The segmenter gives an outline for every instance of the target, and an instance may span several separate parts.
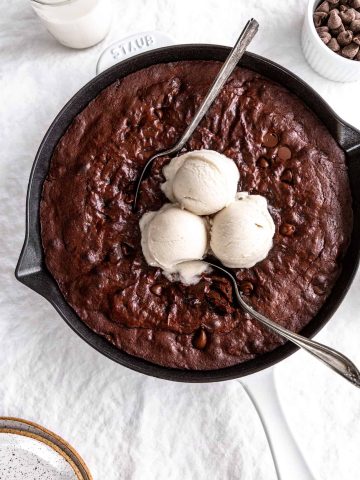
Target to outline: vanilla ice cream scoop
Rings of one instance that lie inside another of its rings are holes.
[[[225,266],[233,268],[250,268],[265,258],[272,247],[273,238],[275,231],[275,225],[267,207],[267,201],[262,195],[250,195],[244,192],[237,194],[237,199],[230,204],[220,212],[215,215],[212,224],[210,246],[213,253]]]
[[[143,253],[148,264],[152,266],[161,268],[164,272],[171,280],[180,279],[186,284],[196,283],[198,275],[205,271],[207,267],[205,263],[200,261],[208,250],[208,237],[207,224],[205,219],[196,215],[173,204],[166,204],[158,211],[145,213],[140,220],[141,238],[141,242]]]
[[[172,159],[169,164],[164,167],[163,172],[166,180],[161,187],[168,199],[173,202],[178,202],[180,206],[198,215],[211,215],[222,209],[234,200],[237,190],[237,186],[239,179],[239,171],[233,160],[215,151],[202,149],[189,152]]]

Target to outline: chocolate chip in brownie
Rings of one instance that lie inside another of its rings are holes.
[[[278,150],[277,155],[280,160],[285,161],[289,160],[292,156],[292,154],[290,148],[286,146],[280,146]]]
[[[244,295],[249,296],[252,294],[254,290],[254,286],[252,282],[248,281],[242,281],[239,286],[240,290]]]
[[[275,147],[278,143],[278,137],[275,133],[269,132],[268,132],[264,135],[262,143],[265,147],[271,148]]]
[[[150,287],[151,294],[152,293],[157,296],[161,296],[162,292],[162,286],[159,284],[155,284]]]
[[[291,169],[285,169],[281,176],[281,181],[288,184],[292,184],[293,182],[293,175]]]
[[[261,168],[267,168],[271,165],[270,164],[269,160],[264,157],[261,157],[258,161],[258,166]]]
[[[206,347],[208,339],[207,340],[207,335],[204,329],[203,328],[199,328],[195,333],[192,340],[193,346],[197,349],[202,350]]]
[[[291,236],[295,231],[295,226],[291,224],[287,223],[284,223],[280,228],[280,233],[285,236]]]

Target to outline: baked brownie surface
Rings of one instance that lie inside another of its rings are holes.
[[[46,263],[67,301],[90,328],[124,351],[161,365],[189,369],[216,369],[242,362],[275,348],[283,341],[243,312],[236,304],[229,281],[215,271],[205,274],[197,285],[189,286],[168,281],[159,269],[148,266],[141,252],[139,219],[146,211],[159,209],[167,200],[161,191],[162,169],[170,158],[162,158],[155,162],[150,175],[143,184],[138,213],[132,213],[135,184],[143,165],[152,154],[175,144],[190,121],[221,65],[217,62],[187,61],[152,66],[115,82],[94,99],[74,120],[56,147],[44,186],[41,207],[41,230]],[[294,331],[300,331],[319,310],[332,288],[341,268],[341,260],[349,241],[352,227],[351,199],[344,154],[325,127],[299,99],[281,86],[249,70],[237,68],[185,149],[214,149],[233,159],[241,172],[238,190],[266,196],[276,227],[274,245],[267,258],[252,268],[234,270],[240,287],[255,308],[273,320]]]

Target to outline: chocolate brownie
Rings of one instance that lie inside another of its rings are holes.
[[[206,273],[198,284],[189,286],[167,280],[159,269],[148,266],[143,256],[140,243],[139,219],[146,211],[158,209],[167,201],[160,188],[163,167],[170,158],[157,159],[143,186],[137,214],[132,212],[135,184],[145,162],[153,153],[173,146],[190,120],[222,64],[210,61],[186,61],[152,66],[117,81],[102,92],[76,117],[54,151],[41,202],[41,229],[47,267],[57,282],[66,300],[89,327],[122,350],[160,365],[189,369],[217,369],[245,361],[277,347],[283,341],[237,307],[229,280],[217,272]],[[316,314],[329,294],[341,270],[341,261],[348,244],[352,228],[351,198],[344,154],[322,123],[297,97],[278,84],[247,69],[237,68],[184,150],[209,149],[219,151],[234,160],[240,171],[239,190],[266,196],[276,227],[273,247],[266,259],[250,269],[233,270],[250,304],[273,320],[294,331],[300,331]]]

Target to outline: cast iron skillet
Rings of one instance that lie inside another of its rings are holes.
[[[224,46],[192,44],[167,47],[147,52],[124,61],[105,71],[85,85],[65,106],[55,119],[46,134],[38,150],[31,173],[28,188],[26,210],[26,232],[24,245],[16,269],[15,275],[18,280],[44,297],[51,303],[67,323],[80,337],[97,350],[119,364],[145,374],[169,380],[188,382],[206,382],[227,380],[255,373],[280,361],[296,351],[298,348],[288,342],[271,352],[262,355],[252,360],[219,370],[202,371],[182,370],[159,366],[122,352],[86,326],[64,299],[55,281],[45,266],[40,232],[39,207],[43,183],[48,171],[50,161],[54,148],[76,115],[83,110],[92,99],[114,81],[138,70],[155,64],[181,60],[213,60],[224,61],[231,50]],[[343,270],[330,295],[320,311],[300,333],[310,338],[325,325],[340,304],[351,284],[358,265],[360,252],[360,132],[341,120],[315,91],[289,71],[271,61],[257,55],[246,53],[240,62],[241,65],[266,76],[283,85],[298,96],[322,120],[341,147],[345,150],[353,200],[354,226],[350,245],[343,263]]]

